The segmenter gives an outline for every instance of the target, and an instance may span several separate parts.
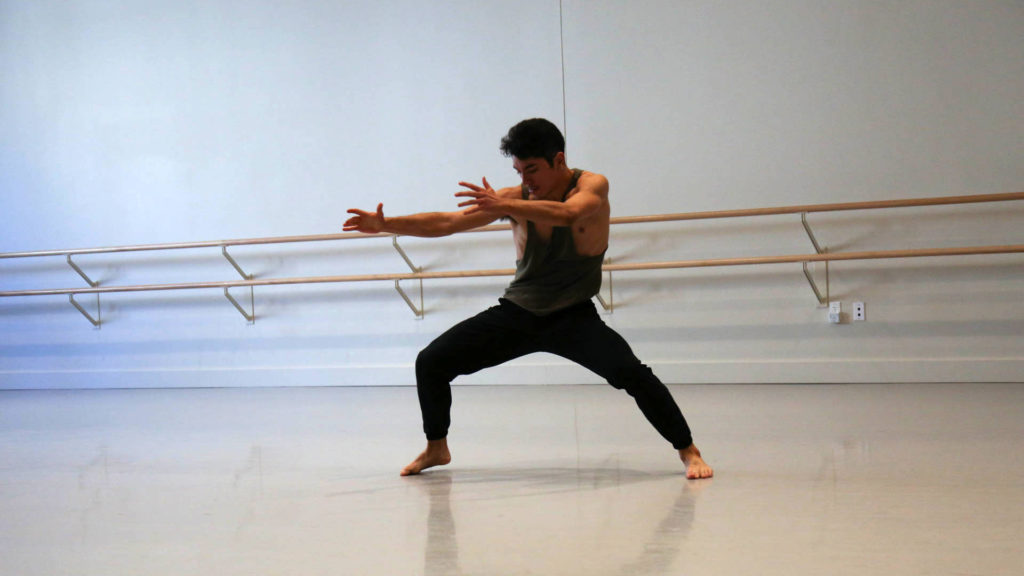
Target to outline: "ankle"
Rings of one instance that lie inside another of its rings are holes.
[[[427,452],[431,453],[440,452],[446,452],[448,449],[447,442],[446,438],[435,440],[428,440],[427,445]]]
[[[701,454],[700,450],[694,445],[696,444],[692,444],[684,449],[679,450],[679,453],[682,458],[687,459],[694,457],[700,458]]]

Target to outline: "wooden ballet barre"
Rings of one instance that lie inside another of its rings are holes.
[[[390,281],[504,276],[514,275],[516,269],[489,269],[465,271],[389,273],[374,274],[279,278],[252,280],[220,281],[117,286],[107,286],[84,288],[43,289],[0,292],[0,297],[56,295],[97,294],[128,292],[164,291],[175,290],[252,287],[303,284]]]
[[[307,277],[160,284],[125,286],[102,286],[94,287],[8,291],[0,292],[0,297],[90,294],[200,289],[254,287],[302,284],[446,279],[505,276],[515,275],[515,268],[457,271],[419,272]],[[951,256],[986,255],[1024,253],[1024,245],[1007,245],[944,248],[848,252],[694,260],[689,260],[602,265],[602,271],[607,272],[710,267],[816,262]]]
[[[634,264],[606,264],[601,269],[608,272],[623,271],[711,267],[791,263],[820,262],[928,257],[1006,254],[1024,253],[1024,245],[1002,245],[994,246],[959,247],[953,248],[868,251],[752,257],[638,263]]]
[[[613,218],[612,222],[616,224],[661,222],[762,216],[825,212],[934,206],[1024,200],[1024,192],[1005,193],[891,200],[807,205],[684,213]]]
[[[414,264],[398,242],[401,235],[387,233],[365,234],[356,232],[332,234],[258,238],[44,251],[0,253],[0,259],[64,256],[69,266],[87,282],[89,287],[0,291],[0,297],[56,295],[68,295],[71,304],[97,328],[101,325],[100,294],[109,293],[140,292],[219,288],[235,308],[252,324],[256,321],[254,287],[263,286],[355,282],[393,281],[397,292],[418,317],[423,317],[423,280],[514,275],[515,269],[500,269],[427,272]],[[789,263],[802,263],[803,271],[820,305],[827,303],[829,282],[828,263],[833,261],[1023,253],[1024,245],[980,246],[970,247],[829,253],[820,246],[807,220],[807,213],[947,205],[1024,200],[1024,192],[863,202],[806,205],[765,208],[611,218],[611,224],[622,224],[799,214],[804,228],[817,253],[809,254],[652,262],[605,264],[601,271],[608,273],[609,303],[600,294],[596,296],[607,312],[614,309],[612,273],[620,271],[649,270]],[[279,244],[381,237],[391,238],[394,246],[412,271],[401,273],[256,279],[245,271],[227,250],[234,246]],[[77,255],[218,247],[243,280],[116,286],[101,286],[72,260]],[[807,265],[812,262],[825,262],[825,290],[824,296]],[[418,279],[420,306],[416,306],[399,283]],[[86,294],[96,295],[96,317],[89,313],[74,297]],[[250,288],[248,312],[229,291],[233,288]],[[508,224],[496,224],[465,231],[482,232],[510,229]]]
[[[717,211],[617,217],[611,218],[611,225],[747,217],[824,212],[949,205],[1024,200],[1024,192],[1004,193],[861,202],[821,204]],[[354,232],[348,233],[309,235],[204,241],[73,249],[0,253],[0,259],[8,259],[53,256],[70,256],[92,254],[226,247],[342,240],[365,238],[393,237],[398,235],[388,233],[368,234]],[[509,224],[493,224],[462,232],[467,233],[486,232],[511,229]]]
[[[360,238],[391,237],[395,235],[382,233],[376,234],[366,234],[354,232],[348,233],[240,239],[213,241],[204,241],[154,244],[59,250],[47,250],[22,252],[0,253],[0,259],[26,258],[35,257],[115,253],[205,248],[216,248],[226,246],[259,245],[339,240]]]

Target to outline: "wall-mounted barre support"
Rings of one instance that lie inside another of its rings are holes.
[[[423,301],[423,281],[421,277],[419,281],[420,305],[418,309],[400,285],[400,280],[395,279],[395,288],[410,308],[414,313],[417,319],[421,319],[424,317],[425,309]],[[398,240],[399,236],[396,235],[391,238],[393,246],[409,267],[413,273],[421,273],[424,268],[415,266],[403,248],[399,245]]]
[[[410,268],[412,272],[417,273],[422,271],[422,268],[414,265],[411,260],[406,253],[398,243],[399,235],[394,235],[392,241],[393,247],[395,248],[406,263]]]
[[[808,267],[808,262],[802,262],[803,272],[809,283],[818,301],[819,305],[827,305],[829,296],[828,273],[828,261],[824,262],[826,274],[826,292],[825,296],[822,295]]]
[[[828,260],[824,261],[826,278],[825,283],[825,296],[822,295],[813,277],[808,268],[808,262],[802,262],[804,274],[811,286],[818,301],[819,305],[828,305],[829,295]],[[819,244],[807,220],[807,212],[801,212],[801,222],[817,254],[823,254],[827,252],[827,247],[823,249]]]
[[[807,212],[801,213],[801,218],[802,224],[805,230],[815,249],[816,253],[821,254],[825,252],[820,246],[814,234],[807,221]]]
[[[599,291],[595,296],[598,301],[606,312],[610,313],[614,313],[614,301],[613,278],[613,273],[609,269],[608,274],[609,299],[607,302]],[[612,259],[606,258],[603,264],[610,264]]]
[[[254,290],[252,286],[249,286],[250,296],[250,312],[246,312],[236,299],[231,295],[228,287],[224,287],[224,294],[226,297],[243,316],[248,322],[251,325],[255,323],[254,300]]]
[[[71,254],[68,254],[66,257],[68,264],[92,287],[96,287],[100,284],[92,280],[73,260]]]
[[[395,279],[395,288],[416,316],[417,319],[422,319],[424,316],[425,310],[423,302],[423,279],[419,278],[420,307],[418,309],[409,297],[400,286],[400,279]]]
[[[222,248],[222,253],[223,255],[235,269],[239,273],[243,279],[250,280],[254,279],[254,275],[250,274],[246,274],[244,271],[232,256],[227,251],[228,246],[224,245]]]
[[[98,292],[96,295],[97,313],[95,318],[86,311],[75,299],[75,294],[69,294],[69,301],[82,315],[92,323],[95,328],[99,329],[101,326],[101,317],[100,296]]]
[[[97,292],[96,297],[97,314],[95,318],[86,311],[75,299],[73,294],[69,294],[70,301],[72,305],[92,323],[95,328],[100,328],[101,324],[101,313],[100,296]],[[67,254],[66,259],[71,268],[75,271],[86,281],[89,286],[94,288],[99,286],[99,282],[92,280],[73,260],[71,254]]]

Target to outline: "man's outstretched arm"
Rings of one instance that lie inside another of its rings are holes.
[[[468,214],[464,211],[448,212],[430,212],[385,218],[382,202],[373,213],[357,209],[349,209],[348,213],[353,215],[343,225],[343,231],[356,231],[366,233],[388,233],[424,237],[440,237],[490,224],[498,219],[500,215],[485,213]]]

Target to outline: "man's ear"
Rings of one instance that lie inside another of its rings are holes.
[[[564,152],[557,152],[553,159],[553,168],[559,168],[567,165],[566,162],[566,158]]]

